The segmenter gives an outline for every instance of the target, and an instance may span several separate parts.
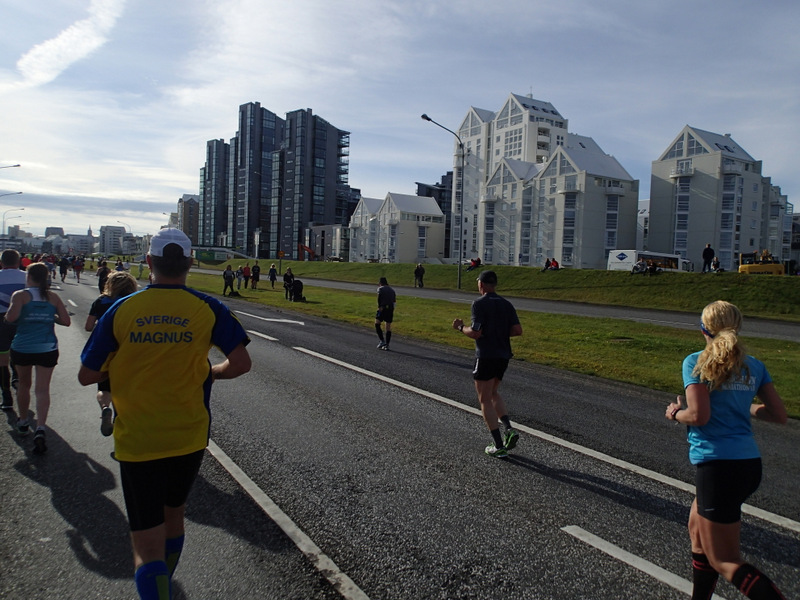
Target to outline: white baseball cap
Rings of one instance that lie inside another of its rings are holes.
[[[162,257],[164,249],[168,244],[175,244],[181,247],[184,257],[191,257],[191,240],[187,237],[185,233],[178,229],[172,228],[162,228],[151,238],[149,255]]]

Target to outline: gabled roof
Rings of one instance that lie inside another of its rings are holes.
[[[557,160],[557,156],[562,153],[565,154],[579,172],[585,172],[592,175],[622,180],[634,181],[634,179],[625,169],[613,156],[586,148],[566,148],[561,146],[554,154],[551,160]]]
[[[572,133],[567,133],[567,148],[583,148],[593,150],[600,153],[605,154],[601,147],[593,140],[593,138]]]
[[[383,202],[382,199],[366,197],[362,196],[359,203],[363,204],[369,214],[376,214],[379,210]]]
[[[437,203],[434,198],[411,195],[401,194],[389,192],[384,202],[392,202],[397,210],[405,213],[422,215],[443,216],[443,212]]]
[[[531,98],[531,97],[512,93],[511,96],[526,109],[553,115],[559,118],[563,118],[551,103]]]
[[[706,145],[710,152],[720,152],[724,155],[741,159],[755,162],[755,159],[739,146],[730,136],[730,134],[721,135],[703,130],[688,125],[684,128],[692,132],[695,138],[700,140]]]
[[[544,167],[544,163],[535,163],[508,158],[504,157],[501,162],[505,162],[514,175],[520,180],[527,181],[535,177]]]
[[[483,122],[488,122],[494,119],[496,113],[492,111],[475,107],[470,107]]]

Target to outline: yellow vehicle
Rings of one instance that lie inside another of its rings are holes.
[[[764,259],[757,252],[752,253],[741,253],[739,256],[739,273],[758,274],[783,275],[785,272],[784,265],[774,261],[771,257]]]

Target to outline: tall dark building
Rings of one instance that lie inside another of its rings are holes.
[[[277,257],[281,251],[286,258],[299,258],[300,245],[304,244],[306,229],[316,225],[347,224],[350,195],[348,183],[349,163],[349,132],[339,130],[320,117],[313,115],[311,109],[292,111],[286,115],[284,144],[272,156],[271,221],[269,231],[269,257]]]
[[[198,231],[198,238],[197,243],[201,245],[213,246],[226,244],[219,237],[225,233],[228,213],[227,196],[230,146],[223,139],[207,141],[205,166],[201,170],[201,176]]]
[[[300,245],[304,244],[305,230],[314,225],[346,224],[360,194],[348,187],[349,159],[349,132],[337,129],[308,109],[289,112],[284,120],[254,102],[239,106],[238,132],[227,145],[222,139],[207,142],[206,163],[201,171],[200,244],[227,247],[257,258],[278,258],[280,251],[288,258],[297,258]]]

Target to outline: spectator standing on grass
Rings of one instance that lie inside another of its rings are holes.
[[[258,289],[258,284],[260,280],[260,276],[261,268],[258,263],[256,260],[251,270],[251,289]]]
[[[291,268],[287,268],[283,276],[283,279],[285,291],[285,299],[292,299],[292,287],[294,283],[294,276],[292,272]]]
[[[414,271],[415,287],[423,288],[424,286],[423,277],[424,279],[425,270],[421,263],[418,263]]]
[[[517,444],[520,434],[512,428],[505,403],[499,393],[498,389],[512,356],[510,338],[523,335],[522,328],[514,306],[507,300],[496,293],[497,277],[495,271],[482,271],[477,280],[481,297],[472,303],[471,325],[467,326],[462,319],[455,319],[451,326],[475,341],[476,351],[476,358],[472,374],[484,421],[493,439],[493,443],[485,448],[485,453],[491,457],[504,458]],[[505,433],[500,433],[500,422],[505,426]]]
[[[187,498],[200,468],[209,437],[211,388],[214,380],[234,378],[249,371],[252,362],[246,348],[249,339],[240,322],[222,302],[185,286],[191,263],[191,241],[182,231],[169,227],[154,234],[147,259],[155,283],[113,305],[98,322],[82,353],[78,380],[83,385],[95,384],[109,377],[114,381],[114,405],[118,415],[114,427],[115,457],[120,467],[120,478],[130,526],[136,587],[141,599],[171,599],[171,580],[184,547],[184,517]],[[209,352],[215,345],[227,358],[211,366]]]
[[[244,286],[246,290],[248,287],[251,275],[251,270],[248,262],[242,269],[242,273],[244,281]]]
[[[715,252],[709,243],[708,242],[702,252],[702,256],[703,264],[702,273],[709,272],[712,270],[712,262],[715,256]]]
[[[232,270],[230,265],[227,265],[225,270],[223,271],[222,275],[224,283],[223,294],[223,298],[226,294],[226,290],[230,289],[230,293],[234,293],[233,284],[235,278],[235,274]]]

